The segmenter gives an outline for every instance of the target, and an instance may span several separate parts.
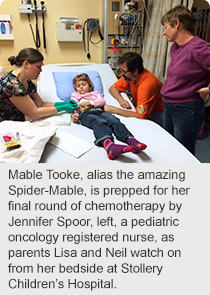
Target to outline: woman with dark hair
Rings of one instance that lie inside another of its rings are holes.
[[[38,93],[35,84],[30,80],[34,80],[38,78],[42,68],[44,58],[42,54],[37,50],[32,48],[27,48],[22,50],[21,50],[17,56],[11,56],[8,60],[12,66],[15,65],[16,67],[15,69],[9,72],[0,78],[0,122],[6,120],[21,121],[25,121],[25,115],[31,118],[38,118],[50,116],[62,111],[72,112],[79,107],[77,105],[74,101],[50,103],[48,102],[43,102]]]
[[[170,49],[171,61],[167,69],[167,78],[161,90],[161,94],[163,95],[164,106],[163,119],[163,127],[178,140],[193,154],[195,154],[195,146],[198,135],[202,127],[204,120],[204,104],[203,97],[210,93],[210,90],[208,86],[210,81],[210,44],[194,35],[195,20],[191,11],[187,7],[180,5],[173,8],[162,17],[161,22],[164,30],[163,34],[169,42],[174,42]]]

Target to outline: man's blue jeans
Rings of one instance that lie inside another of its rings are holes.
[[[195,154],[195,146],[197,139],[199,133],[202,127],[204,121],[204,117],[205,113],[204,104],[203,100],[197,102],[191,101],[193,102],[179,103],[169,103],[164,101],[163,124],[164,129],[172,135],[181,143],[193,154]]]
[[[118,140],[123,141],[129,136],[133,136],[129,130],[126,127],[118,118],[111,114],[100,109],[94,109],[92,110],[86,111],[82,113],[79,117],[82,125],[87,127],[93,130],[96,139],[94,143],[99,146],[103,140],[107,139],[108,138],[112,140],[113,140],[113,135],[111,134],[114,134]]]

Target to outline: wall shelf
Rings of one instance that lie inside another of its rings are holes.
[[[0,40],[14,40],[14,38],[13,34],[6,34],[2,36],[0,33]]]

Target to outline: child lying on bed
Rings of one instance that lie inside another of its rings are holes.
[[[99,92],[93,90],[93,84],[88,75],[86,74],[81,74],[76,76],[73,80],[73,86],[76,92],[72,93],[71,99],[77,102],[80,108],[79,110],[72,114],[72,121],[75,123],[80,120],[81,124],[93,130],[96,139],[94,143],[98,146],[102,145],[106,149],[109,159],[114,160],[119,154],[130,152],[138,154],[142,150],[146,149],[146,145],[136,140],[131,133],[120,120],[113,115],[106,112],[102,109],[105,104],[105,100]],[[129,145],[118,145],[113,142],[113,138],[112,134],[114,134],[118,140],[122,141],[127,143]]]

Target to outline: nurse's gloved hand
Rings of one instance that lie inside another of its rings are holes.
[[[69,104],[69,103],[73,106],[78,106],[78,104],[76,103],[77,102],[72,99],[71,99],[69,100],[64,101],[65,104]]]
[[[75,109],[76,110],[80,108],[79,107],[77,103],[73,100],[68,100],[70,101],[60,102],[56,102],[54,105],[57,110],[57,112],[65,111],[69,113],[73,113]]]

